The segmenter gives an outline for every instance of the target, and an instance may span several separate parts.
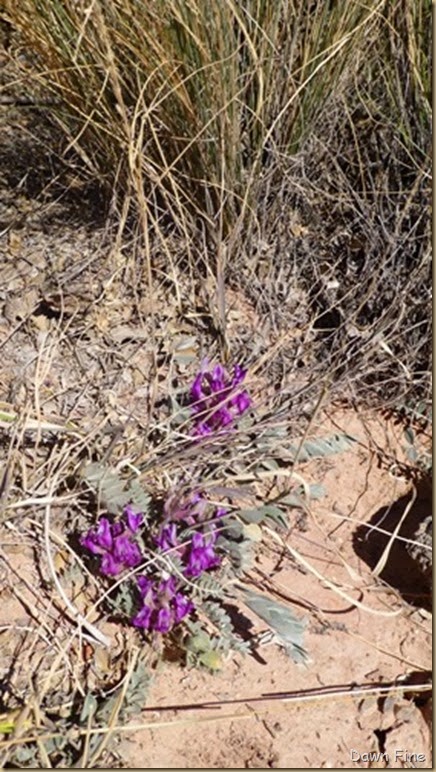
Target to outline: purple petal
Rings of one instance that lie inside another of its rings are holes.
[[[101,562],[100,569],[101,573],[105,575],[111,576],[115,576],[119,574],[124,568],[123,564],[115,559],[110,553],[106,553],[103,557]]]
[[[136,533],[142,524],[143,522],[143,513],[135,513],[133,508],[130,504],[125,507],[124,512],[129,530],[133,533]]]
[[[139,590],[142,597],[145,598],[149,592],[152,588],[154,584],[153,580],[143,575],[141,575],[136,577],[137,585]]]
[[[107,518],[102,517],[99,521],[96,534],[97,534],[97,539],[99,544],[106,549],[111,550],[113,543],[113,538],[111,524]]]
[[[219,518],[223,517],[228,514],[228,510],[224,507],[218,507],[215,512],[214,515],[215,518]]]
[[[195,608],[194,603],[181,593],[178,593],[174,596],[173,601],[174,617],[175,623],[179,623],[183,618],[192,612]]]
[[[81,537],[80,544],[87,549],[94,555],[100,555],[104,553],[104,550],[97,541],[97,537],[94,531],[90,530],[86,536]]]
[[[206,554],[206,564],[203,570],[208,570],[220,566],[221,562],[221,558],[215,553],[212,548],[208,548]]]
[[[203,373],[199,373],[196,377],[190,391],[190,396],[193,401],[198,402],[202,400],[204,396],[203,389]]]
[[[172,614],[170,610],[166,608],[161,608],[157,615],[157,619],[153,626],[156,632],[165,633],[169,632],[171,628],[173,623]]]
[[[234,420],[232,415],[228,409],[223,407],[212,417],[219,419],[217,421],[217,428],[224,427],[230,424]]]
[[[222,391],[225,387],[226,374],[225,369],[219,364],[215,366],[212,372],[212,376],[211,380],[212,380],[211,386],[213,391]]]
[[[167,579],[162,581],[159,585],[157,589],[160,598],[163,602],[167,602],[173,598],[176,588],[177,580],[173,575]]]
[[[212,432],[213,431],[211,427],[205,422],[197,425],[194,431],[195,435],[200,437],[205,436],[209,436]]]
[[[199,577],[204,570],[203,557],[202,553],[198,551],[192,551],[189,557],[188,563],[184,572],[184,573],[187,578],[195,578]]]
[[[177,545],[177,541],[175,537],[176,531],[175,523],[172,524],[172,532],[169,528],[168,521],[184,521],[189,524],[195,523],[194,517],[201,512],[205,505],[203,494],[198,492],[192,493],[174,491],[167,499],[164,505],[164,511],[166,524],[162,527],[161,531],[158,535],[159,542],[165,540],[170,543],[165,545],[166,549]],[[162,530],[168,527],[168,531]]]
[[[191,404],[191,409],[194,419],[193,436],[201,437],[209,436],[214,432],[230,426],[234,420],[245,412],[251,406],[251,400],[246,391],[239,394],[231,394],[244,381],[247,371],[238,364],[234,366],[232,378],[221,364],[215,365],[211,372],[208,368],[208,363],[203,363],[200,373],[198,374],[190,391],[191,401],[197,404]],[[201,421],[199,413],[202,417]]]
[[[137,627],[141,627],[145,629],[150,629],[151,616],[152,612],[152,608],[145,604],[144,604],[138,613],[133,617],[131,621],[133,625]]]
[[[127,567],[132,568],[138,565],[142,560],[142,556],[139,548],[137,544],[131,541],[127,535],[121,535],[115,540],[113,553],[115,558],[121,562]]]
[[[247,392],[243,392],[235,397],[235,401],[237,410],[240,416],[250,407],[252,403],[250,398]]]
[[[112,537],[115,538],[125,532],[125,528],[123,524],[119,522],[117,522],[112,525]]]
[[[185,571],[185,576],[194,578],[199,576],[204,571],[216,567],[221,563],[221,559],[214,551],[214,543],[216,539],[216,533],[210,532],[207,543],[203,534],[197,533],[193,535],[191,542],[191,547]]]
[[[171,523],[162,527],[159,533],[155,539],[155,541],[158,547],[163,550],[166,551],[178,546],[177,537],[177,528],[175,523]]]
[[[195,549],[199,549],[204,547],[204,535],[197,531],[192,535],[191,542],[191,548]]]
[[[232,386],[234,387],[242,383],[246,376],[247,372],[247,371],[243,369],[240,365],[235,365],[234,368],[234,373],[232,381]]]

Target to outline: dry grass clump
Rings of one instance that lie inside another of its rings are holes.
[[[250,2],[200,3],[175,0],[168,2],[62,2],[25,0],[18,4],[6,2],[6,18],[19,30],[32,64],[21,65],[20,89],[53,101],[46,116],[65,132],[64,158],[80,158],[93,180],[97,177],[106,189],[124,225],[129,214],[142,233],[146,271],[132,283],[151,282],[155,269],[172,282],[181,309],[180,274],[188,265],[193,283],[200,273],[208,276],[212,322],[226,352],[228,348],[228,284],[245,285],[247,295],[273,319],[273,345],[289,327],[302,331],[297,344],[278,346],[284,369],[295,369],[303,346],[311,375],[316,382],[327,373],[329,382],[342,383],[344,373],[356,383],[365,369],[365,390],[378,383],[379,399],[428,395],[429,343],[429,263],[430,3],[405,1],[358,3]],[[180,240],[175,249],[170,234],[176,232]]]
[[[373,397],[381,406],[407,404],[410,409],[418,396],[430,404],[431,322],[430,151],[431,126],[429,73],[431,60],[429,3],[395,2],[385,7],[377,37],[366,40],[366,56],[360,59],[342,93],[337,89],[323,112],[323,122],[317,124],[296,157],[283,157],[279,177],[276,168],[265,169],[259,201],[259,223],[246,247],[246,270],[242,267],[246,290],[263,313],[271,315],[276,329],[304,329],[303,345],[290,347],[282,366],[300,373],[308,354],[314,354],[310,371],[314,380],[326,377],[327,381],[366,400]],[[240,283],[241,262],[233,274]]]
[[[152,3],[112,0],[108,3],[59,2],[26,0],[21,4],[6,3],[7,18],[20,29],[25,43],[34,54],[32,72],[23,77],[23,88],[57,97],[59,104],[50,111],[69,136],[69,147],[79,153],[91,172],[135,199],[137,214],[146,204],[157,203],[162,216],[168,213],[182,226],[198,216],[214,231],[226,237],[256,202],[253,196],[266,154],[296,151],[314,126],[326,102],[354,62],[376,32],[383,3],[373,2],[365,6],[353,0],[344,6],[316,2],[310,7],[301,2],[206,3],[177,1]]]

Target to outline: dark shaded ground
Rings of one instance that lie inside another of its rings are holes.
[[[419,481],[416,488],[416,497],[411,492],[395,501],[387,507],[382,507],[371,517],[370,525],[376,526],[388,532],[388,535],[365,527],[356,530],[353,540],[356,553],[374,570],[392,534],[402,519],[404,520],[397,534],[401,538],[411,540],[419,539],[417,532],[422,522],[432,511],[432,493],[431,480],[427,479]],[[380,579],[398,590],[407,602],[430,610],[432,606],[432,598],[429,592],[430,577],[423,574],[418,562],[412,558],[407,550],[407,543],[394,539],[384,568],[379,574]]]

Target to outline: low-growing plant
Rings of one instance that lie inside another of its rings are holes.
[[[288,528],[287,512],[292,508],[304,508],[310,498],[323,496],[323,486],[298,483],[285,493],[251,508],[233,505],[232,498],[239,490],[210,485],[214,461],[206,453],[191,479],[182,479],[168,491],[163,502],[155,502],[144,490],[139,494],[138,478],[133,487],[123,482],[116,471],[96,461],[84,468],[84,478],[94,491],[100,505],[109,515],[100,516],[96,525],[80,536],[80,544],[109,586],[105,594],[106,604],[121,622],[127,622],[140,630],[153,645],[162,648],[163,638],[170,637],[185,654],[188,663],[200,664],[214,671],[220,666],[222,654],[232,650],[250,652],[251,643],[241,638],[228,611],[228,606],[244,604],[262,619],[274,632],[275,638],[296,661],[304,661],[303,632],[305,622],[296,618],[286,606],[244,587],[243,576],[250,567],[255,544],[262,539],[262,525],[279,530]],[[235,364],[232,375],[221,363],[213,367],[205,360],[186,397],[189,416],[185,450],[208,441],[220,440],[229,450],[236,439],[238,424],[255,405],[244,384],[246,370]],[[337,434],[331,437],[305,440],[298,446],[288,442],[289,463],[327,456],[348,450],[354,440],[351,436]],[[222,492],[222,501],[217,501],[207,493],[209,489]],[[265,469],[279,469],[272,459],[264,458]],[[262,447],[254,445],[254,452],[262,453]],[[209,476],[206,484],[206,466]],[[219,468],[219,455],[215,464]]]
[[[84,473],[89,484],[96,486],[102,503],[112,512],[123,505],[122,516],[115,519],[100,517],[96,526],[80,537],[80,543],[98,562],[98,569],[102,576],[112,578],[126,573],[130,588],[130,602],[126,598],[126,583],[116,585],[121,591],[119,607],[130,607],[130,624],[150,634],[168,634],[208,599],[225,596],[224,586],[208,575],[219,570],[226,554],[234,563],[234,556],[229,546],[233,541],[233,552],[237,543],[242,541],[234,520],[225,506],[217,506],[209,501],[200,481],[190,486],[181,481],[179,488],[170,491],[161,509],[158,521],[153,523],[149,514],[151,499],[144,494],[134,500],[146,503],[143,512],[134,506],[130,487],[125,488],[116,473],[94,463]],[[224,437],[229,443],[237,420],[253,405],[250,396],[242,386],[247,371],[237,364],[232,377],[220,363],[212,368],[205,360],[188,394],[191,418],[190,443],[200,443],[204,437]],[[232,633],[233,644],[241,646],[242,642]],[[117,598],[111,597],[111,603],[117,607]]]

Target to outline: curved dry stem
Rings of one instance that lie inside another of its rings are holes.
[[[55,481],[51,482],[49,499],[45,507],[44,530],[44,541],[48,565],[51,577],[59,594],[69,611],[77,621],[80,626],[85,628],[92,637],[95,642],[109,648],[111,645],[111,640],[100,631],[88,620],[81,613],[74,605],[67,596],[57,576],[50,545],[50,529],[51,501],[54,496],[55,486]]]
[[[263,526],[264,530],[278,543],[288,551],[295,560],[299,563],[307,570],[315,576],[325,585],[350,604],[367,612],[375,616],[390,617],[397,616],[402,613],[402,610],[388,612],[384,612],[380,610],[373,609],[354,598],[322,574],[294,548],[289,546],[278,534],[268,527]]]

